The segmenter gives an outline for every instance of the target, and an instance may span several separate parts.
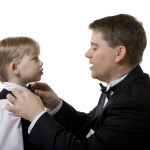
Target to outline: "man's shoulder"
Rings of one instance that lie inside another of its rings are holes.
[[[142,74],[140,74],[142,75],[137,78],[136,79],[132,84],[132,88],[136,88],[134,89],[140,88],[142,90],[148,89],[147,90],[149,89],[150,91],[150,78],[148,74],[144,73]]]
[[[129,100],[129,102],[133,101],[137,103],[137,101],[144,103],[142,102],[144,102],[149,104],[150,106],[149,102],[150,104],[150,79],[148,74],[143,73],[142,75],[137,78],[130,84],[125,88],[124,89],[121,93],[122,93],[121,96],[121,98],[127,100],[125,101]]]

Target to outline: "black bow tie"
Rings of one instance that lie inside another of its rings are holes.
[[[111,92],[113,92],[114,91],[116,86],[110,87],[110,89],[106,91],[107,87],[105,86],[101,83],[100,84],[101,90],[105,95],[106,93],[106,95],[108,99],[109,100],[111,96]]]
[[[30,86],[32,85],[30,84],[29,83],[27,87],[32,93],[34,90],[34,88]]]

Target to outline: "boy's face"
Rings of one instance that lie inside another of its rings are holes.
[[[42,69],[43,62],[39,60],[39,55],[25,55],[22,59],[20,63],[18,65],[20,78],[22,83],[20,84],[26,84],[30,82],[32,82],[39,81],[40,80],[42,75],[43,75],[43,67]]]

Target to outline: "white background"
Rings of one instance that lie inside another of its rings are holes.
[[[149,18],[150,10],[148,0],[127,0],[123,1],[119,0],[0,0],[0,40],[7,37],[16,36],[28,36],[36,40],[40,44],[41,50],[41,54],[40,58],[44,63],[44,74],[42,78],[41,82],[45,82],[49,84],[59,96],[66,100],[69,103],[74,106],[77,110],[87,112],[91,110],[97,103],[100,95],[99,81],[95,80],[91,78],[91,73],[89,69],[88,59],[84,56],[86,51],[90,48],[90,40],[91,32],[88,28],[88,25],[96,19],[97,19],[111,15],[116,15],[122,13],[124,13],[132,15],[139,19],[144,25],[147,35],[148,44],[146,49],[144,55],[143,61],[141,65],[144,71],[150,74],[149,64],[150,62],[150,22]],[[4,85],[0,84],[0,89],[2,89]]]

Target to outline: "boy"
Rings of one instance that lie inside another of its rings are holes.
[[[35,146],[31,145],[28,141],[28,135],[27,130],[30,123],[17,115],[13,113],[8,112],[5,108],[5,104],[10,103],[6,98],[6,95],[12,91],[12,89],[16,88],[21,91],[25,88],[28,83],[38,81],[40,80],[43,73],[43,67],[42,69],[43,62],[39,61],[40,48],[37,42],[30,38],[26,37],[10,37],[12,38],[7,38],[0,41],[0,81],[5,84],[4,85],[4,89],[0,92],[0,128],[1,132],[0,137],[0,150],[21,150],[26,149],[28,150],[33,149],[31,150],[37,149]]]

